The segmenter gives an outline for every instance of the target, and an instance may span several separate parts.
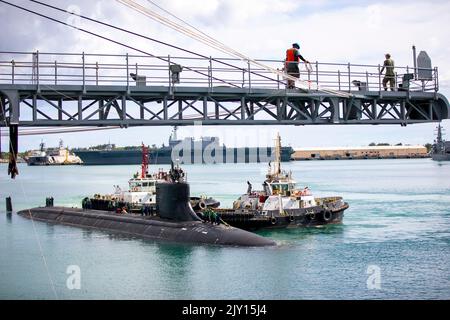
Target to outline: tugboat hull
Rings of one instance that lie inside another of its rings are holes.
[[[146,239],[193,244],[207,244],[229,246],[242,246],[251,247],[270,246],[275,245],[274,241],[234,227],[227,227],[223,225],[213,225],[199,221],[186,221],[180,222],[148,216],[144,217],[135,215],[124,215],[113,213],[107,211],[87,210],[63,207],[40,207],[21,211],[17,213],[24,218],[51,223],[116,232],[122,234],[141,237]]]
[[[290,228],[309,227],[333,224],[338,224],[342,223],[344,215],[344,211],[349,207],[347,203],[343,203],[345,204],[339,208],[326,210],[320,206],[304,209],[299,209],[290,211],[286,210],[285,214],[269,214],[263,215],[259,212],[227,210],[215,210],[220,213],[222,220],[231,225],[238,228],[250,231],[253,231],[263,229],[275,229]]]
[[[278,133],[275,146],[275,160],[273,164],[269,162],[269,169],[263,184],[263,190],[254,191],[251,183],[247,180],[247,192],[234,201],[232,209],[205,210],[204,219],[214,219],[220,218],[227,223],[233,226],[248,230],[301,227],[341,223],[343,219],[344,212],[349,206],[340,196],[315,198],[307,186],[302,189],[296,189],[296,183],[292,178],[292,172],[281,171],[280,155],[281,139]],[[214,212],[218,212],[219,216]]]

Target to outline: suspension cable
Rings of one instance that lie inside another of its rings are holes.
[[[134,10],[154,20],[171,28],[211,47],[243,60],[254,65],[256,65],[270,72],[301,84],[301,88],[307,91],[311,90],[311,82],[304,81],[273,68],[248,57],[214,39],[202,32],[195,31],[196,29],[192,30],[192,26],[183,20],[177,17],[176,19],[183,22],[191,27],[191,29],[185,27],[167,18],[162,16],[150,9],[139,4],[132,0],[115,0]],[[313,89],[327,93],[348,98],[352,95],[341,91],[337,91],[328,89],[320,89],[318,82]],[[176,17],[174,14],[170,13],[171,16]],[[167,10],[162,9],[163,11],[168,12]]]
[[[134,10],[160,23],[165,25],[174,30],[184,34],[215,49],[253,64],[263,68],[275,74],[281,75],[291,80],[296,81],[298,79],[251,59],[229,47],[206,35],[202,35],[162,16],[148,8],[140,5],[131,0],[117,0],[117,1]],[[309,90],[309,82],[307,86],[303,80],[298,81],[303,85],[303,89]]]
[[[147,2],[158,8],[158,9],[171,16],[177,20],[183,23],[203,36],[212,42],[215,43],[228,50],[234,50],[222,42],[210,36],[198,28],[194,26],[188,22],[180,18],[174,14],[160,6],[153,1],[151,0],[147,0]]]
[[[148,52],[134,47],[99,34],[82,28],[77,27],[65,22],[37,12],[12,3],[8,2],[4,0],[0,0],[0,2],[4,3],[22,10],[44,18],[58,23],[66,26],[83,32],[105,40],[136,51],[165,62],[171,64],[175,63],[171,61],[162,57],[159,57]],[[234,84],[218,78],[209,75],[200,71],[193,69],[189,67],[184,67],[191,71],[204,76],[237,88],[241,88]]]
[[[155,42],[159,44],[173,48],[190,54],[209,60],[209,59],[220,64],[236,69],[240,71],[244,71],[248,72],[248,70],[244,68],[225,62],[215,58],[206,56],[197,52],[190,50],[159,40],[134,32],[127,29],[123,28],[95,19],[73,12],[48,4],[35,0],[28,0],[30,1],[53,9],[62,12],[73,15],[92,22],[112,28],[144,39]],[[256,72],[250,70],[251,74],[273,81],[275,81],[279,83],[283,83],[283,81],[274,79]],[[200,30],[196,29],[200,32]]]

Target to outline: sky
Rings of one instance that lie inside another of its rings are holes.
[[[450,48],[447,43],[450,38],[450,1],[393,0],[389,1],[356,1],[252,0],[152,0],[156,3],[210,35],[245,55],[259,59],[284,59],[285,50],[294,42],[300,43],[303,56],[310,61],[367,64],[380,64],[384,59],[384,54],[389,52],[398,66],[412,66],[412,44],[419,50],[426,50],[440,74],[440,92],[450,98]],[[276,132],[280,133],[284,145],[299,147],[363,146],[373,142],[423,144],[434,141],[436,123],[410,125],[406,127],[381,125],[369,126],[332,125],[328,126],[298,126],[204,127],[200,128],[183,127],[178,130],[179,137],[206,135],[219,136],[224,143],[230,146],[246,144],[271,145]],[[104,41],[0,3],[0,51],[16,51],[112,53],[122,54],[131,51],[117,45]],[[42,0],[48,3],[152,37],[210,56],[224,56],[224,54],[193,40],[133,11],[117,1],[111,0]],[[149,145],[167,143],[172,127],[143,127],[82,133],[56,134],[41,136],[20,136],[20,151],[37,148],[42,139],[49,146],[57,146],[60,138],[70,147],[84,147],[111,142],[117,145],[138,145],[142,141]],[[157,55],[182,54],[173,49],[91,24],[42,7],[27,0],[9,0],[17,4],[25,6],[75,25],[101,33]],[[444,120],[442,125],[450,134],[450,120]],[[2,149],[6,149],[7,140],[2,138]],[[151,7],[148,1],[140,0],[141,4]]]

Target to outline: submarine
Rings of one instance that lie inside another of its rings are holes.
[[[272,240],[225,224],[212,224],[201,220],[193,210],[190,201],[190,188],[188,183],[184,181],[184,175],[180,169],[172,166],[167,180],[156,184],[156,214],[148,215],[81,208],[74,208],[53,206],[53,198],[45,206],[18,211],[18,215],[26,218],[49,223],[116,232],[121,234],[140,237],[147,239],[190,244],[203,244],[225,246],[253,247],[273,246],[277,244]]]

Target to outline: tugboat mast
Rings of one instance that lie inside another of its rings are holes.
[[[172,140],[176,141],[177,139],[178,141],[177,132],[178,128],[179,127],[175,126],[173,128]]]
[[[141,178],[146,178],[148,170],[149,160],[148,147],[146,146],[142,143],[142,153]]]
[[[279,175],[281,172],[281,138],[278,132],[277,135],[275,145],[275,155],[274,170],[273,174],[275,175]]]

